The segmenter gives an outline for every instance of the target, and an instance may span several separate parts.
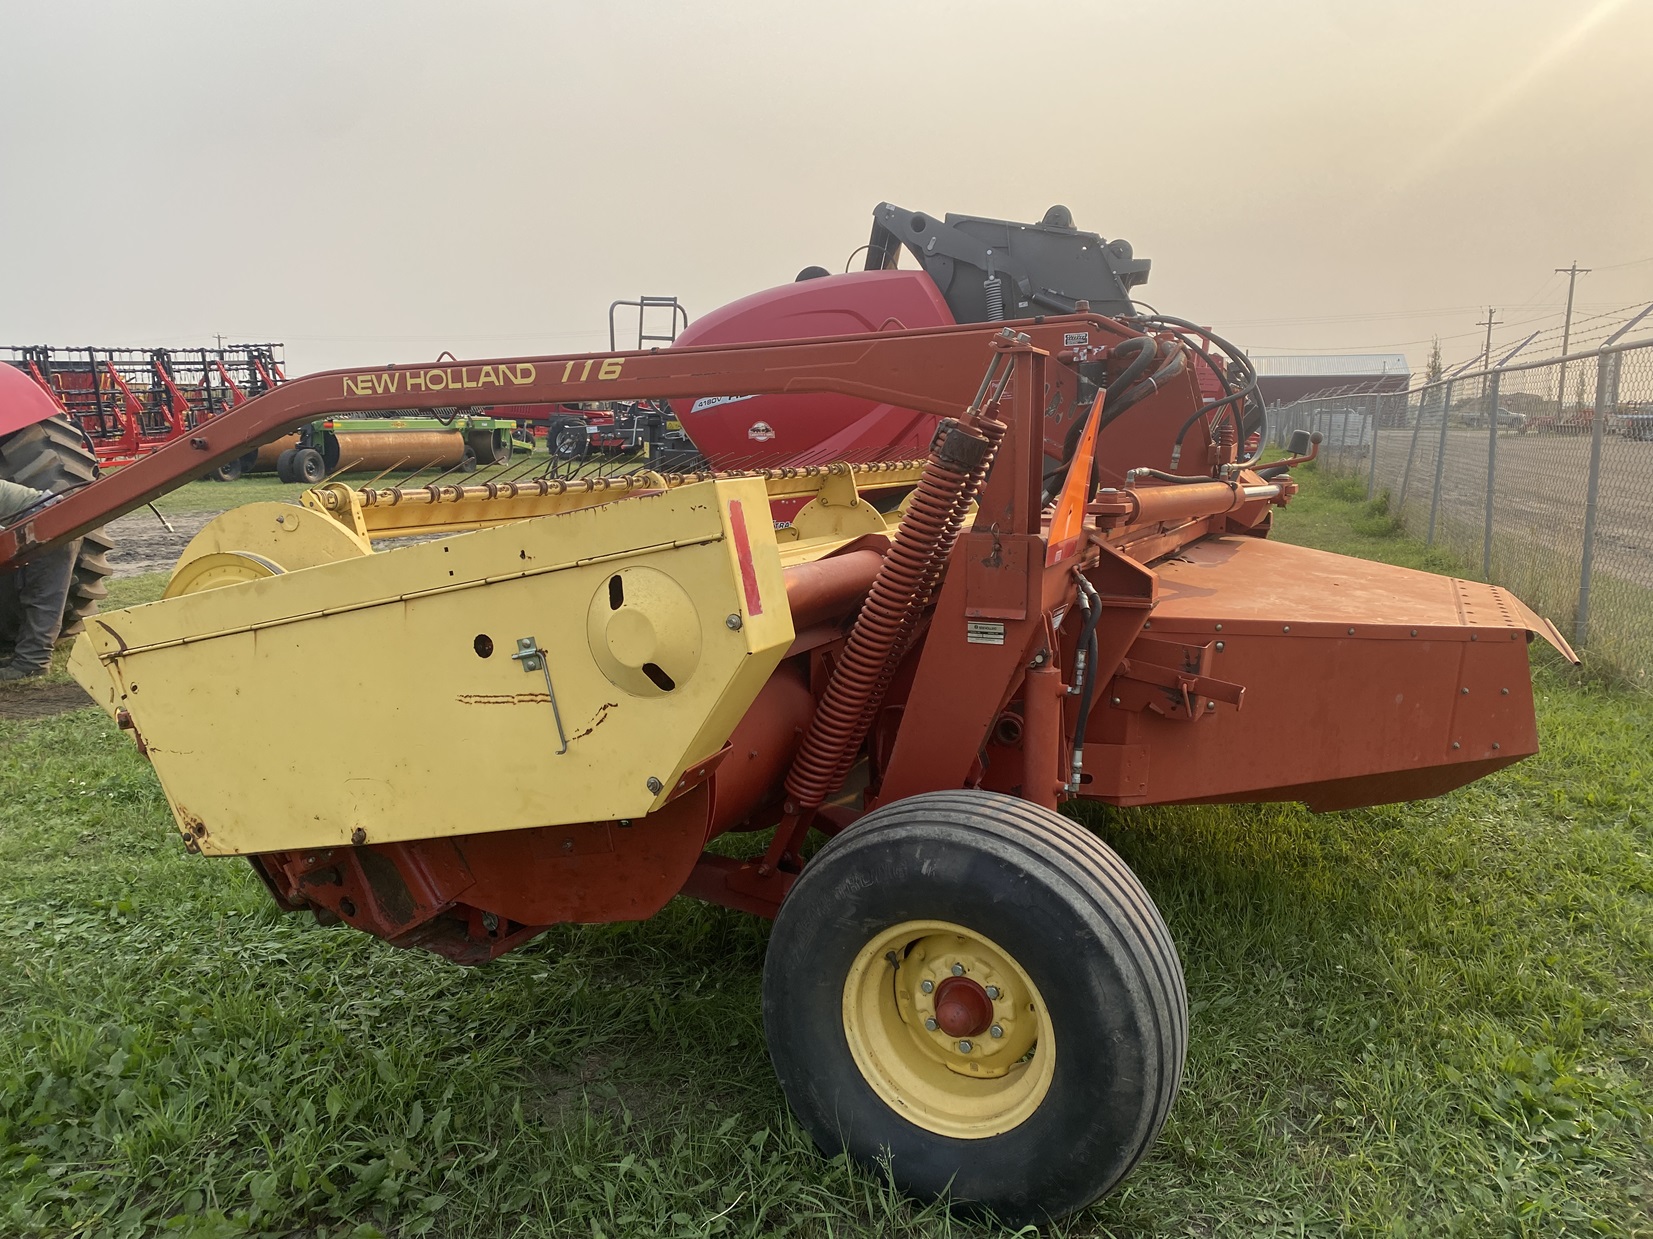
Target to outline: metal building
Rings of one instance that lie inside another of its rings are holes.
[[[1252,356],[1264,402],[1268,405],[1286,404],[1311,396],[1341,389],[1351,392],[1393,392],[1406,390],[1412,378],[1406,355],[1393,353],[1368,354]]]

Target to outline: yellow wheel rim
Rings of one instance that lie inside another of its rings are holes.
[[[857,954],[843,988],[843,1021],[849,1049],[866,1082],[884,1102],[919,1127],[940,1135],[970,1139],[988,1138],[1013,1129],[1036,1111],[1049,1091],[1056,1060],[1055,1038],[1042,997],[1024,969],[1002,948],[977,932],[947,921],[908,921],[876,935]]]

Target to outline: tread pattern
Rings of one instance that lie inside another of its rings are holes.
[[[957,790],[916,795],[873,812],[822,848],[816,862],[839,842],[843,851],[919,824],[932,825],[944,814],[949,823],[986,834],[1024,854],[1031,866],[1081,874],[1109,896],[1100,901],[1085,881],[1073,882],[1096,913],[1124,939],[1135,942],[1134,959],[1143,967],[1142,980],[1151,996],[1160,1034],[1175,1069],[1161,1083],[1147,1138],[1131,1160],[1127,1172],[1147,1153],[1164,1122],[1180,1088],[1187,1045],[1188,1007],[1180,960],[1167,926],[1139,879],[1120,857],[1094,833],[1064,815],[1008,795],[977,790]],[[806,865],[798,883],[807,882],[810,866]]]
[[[1063,815],[1010,796],[976,789],[923,793],[880,808],[828,841],[804,867],[780,913],[770,947],[778,978],[791,976],[821,931],[839,918],[841,883],[884,881],[869,875],[892,873],[890,857],[974,856],[993,873],[1022,875],[1014,899],[1044,902],[1103,952],[1093,960],[1124,988],[1118,1000],[1134,1011],[1136,1100],[1111,1123],[1112,1155],[1093,1180],[1053,1178],[1039,1189],[1044,1199],[1021,1197],[1017,1188],[991,1207],[1029,1218],[1078,1209],[1116,1186],[1153,1147],[1180,1089],[1187,1047],[1188,1007],[1180,960],[1167,927],[1145,888],[1122,859],[1093,832]],[[769,1024],[771,1010],[797,1010],[795,998],[772,1008],[770,963],[766,961],[765,994],[766,1028],[776,1066],[790,1095],[798,1087],[816,1125],[838,1121],[821,1113],[822,1092],[795,1057],[777,1058],[774,1037],[791,1038],[795,1031]],[[844,1146],[816,1131],[821,1147],[830,1152]],[[788,930],[788,906],[804,917]],[[1004,1156],[1025,1157],[1028,1150],[1019,1147]],[[951,882],[970,869],[954,870]],[[904,881],[923,882],[909,872]]]
[[[0,477],[41,490],[59,492],[96,479],[99,471],[96,457],[79,430],[62,415],[57,415],[0,438]],[[113,572],[107,556],[115,545],[102,528],[84,534],[65,603],[60,638],[79,634],[107,594],[106,580]]]

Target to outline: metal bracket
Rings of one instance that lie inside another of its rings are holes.
[[[566,753],[569,746],[549,670],[548,657],[545,651],[538,647],[536,638],[530,636],[517,639],[517,652],[511,656],[513,660],[519,661],[524,672],[530,674],[536,671],[543,672],[561,746],[557,755]]]
[[[1244,700],[1245,687],[1210,676],[1214,643],[1190,644],[1143,637],[1132,646],[1131,656],[1122,660],[1109,688],[1111,706],[1122,709],[1151,712],[1176,721],[1195,722],[1215,710],[1219,701],[1240,709]]]

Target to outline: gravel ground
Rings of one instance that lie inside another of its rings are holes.
[[[172,528],[168,530],[148,508],[142,508],[114,521],[105,527],[116,546],[108,557],[117,578],[172,569],[182,551],[192,537],[219,513],[213,512],[170,513],[165,519]]]
[[[1591,446],[1588,436],[1515,434],[1501,433],[1496,454],[1494,537],[1511,536],[1575,561],[1581,553]],[[1595,570],[1653,588],[1653,442],[1637,441],[1615,435],[1604,438],[1596,517]],[[1453,428],[1447,432],[1439,521],[1470,532],[1477,550],[1485,512],[1487,432]],[[1429,510],[1440,433],[1427,427],[1417,443],[1407,495],[1407,516],[1421,533]],[[1397,496],[1412,436],[1409,430],[1385,429],[1379,438],[1379,482]]]

